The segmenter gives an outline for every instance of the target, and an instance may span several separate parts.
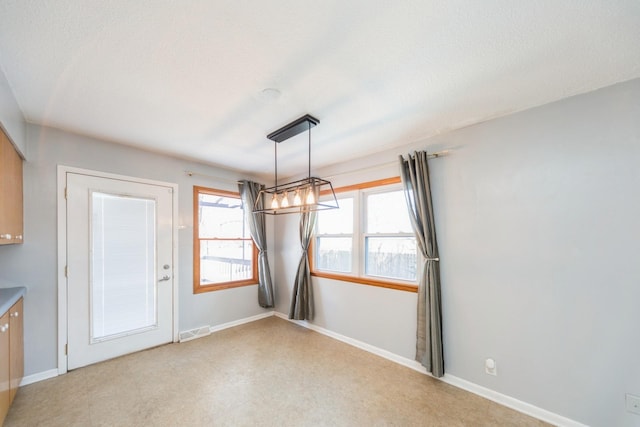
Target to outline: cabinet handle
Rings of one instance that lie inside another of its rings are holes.
[[[10,239],[12,239],[12,235],[7,233],[8,234],[0,234],[0,239],[12,240]]]
[[[19,317],[19,312],[17,311],[15,312],[10,314],[10,317],[16,318]]]
[[[21,235],[16,235],[15,238],[17,240],[23,240],[23,236]]]
[[[9,324],[5,324],[1,326],[0,327],[0,332],[4,333],[5,332],[9,329]]]

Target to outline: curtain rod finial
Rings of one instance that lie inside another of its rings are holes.
[[[442,157],[447,155],[449,154],[449,150],[444,150],[436,152],[429,154],[429,157],[436,158]]]

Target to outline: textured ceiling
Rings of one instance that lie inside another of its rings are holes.
[[[258,174],[273,174],[273,145],[264,136],[307,112],[322,122],[312,132],[312,169],[415,142],[435,134],[640,76],[640,1],[546,0],[535,1],[421,0],[402,1],[350,0],[195,1],[143,0],[88,1],[84,0],[0,0],[0,65],[27,120],[105,139]],[[286,176],[306,171],[306,134],[279,144],[279,171]],[[282,96],[274,101],[260,94],[264,88],[278,88]]]

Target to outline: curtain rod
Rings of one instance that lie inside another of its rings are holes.
[[[324,179],[330,180],[336,177],[361,172],[380,169],[397,163],[397,159],[396,161],[388,162],[376,165],[348,171],[339,173],[329,176],[325,176]],[[436,152],[427,155],[427,159],[434,159],[446,156],[449,154],[450,150],[444,150]]]
[[[428,154],[427,158],[437,158],[445,156],[449,154],[449,150],[440,150],[442,151],[435,152],[431,154]]]
[[[186,170],[185,169],[184,174],[190,176],[198,176],[213,179],[224,182],[234,184],[240,183],[242,181],[238,180],[234,180],[217,176]]]
[[[353,173],[366,171],[370,170],[374,170],[391,165],[396,163],[398,161],[392,161],[394,162],[389,162],[359,169],[349,171],[336,174],[331,176],[325,177],[325,179],[331,179],[338,176],[351,174]],[[199,176],[214,179],[228,183],[235,184],[241,183],[241,180],[232,180],[202,173],[186,170],[185,169],[184,173],[189,176]],[[443,150],[429,154],[427,155],[428,159],[433,159],[443,157],[449,154],[449,150]]]

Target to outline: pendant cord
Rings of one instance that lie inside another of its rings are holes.
[[[310,178],[310,170],[311,152],[310,154],[311,146],[311,124],[308,120],[307,124],[308,122],[308,178]]]
[[[274,144],[275,162],[275,190],[277,194],[278,181],[277,168],[277,142],[274,141],[275,146]]]

